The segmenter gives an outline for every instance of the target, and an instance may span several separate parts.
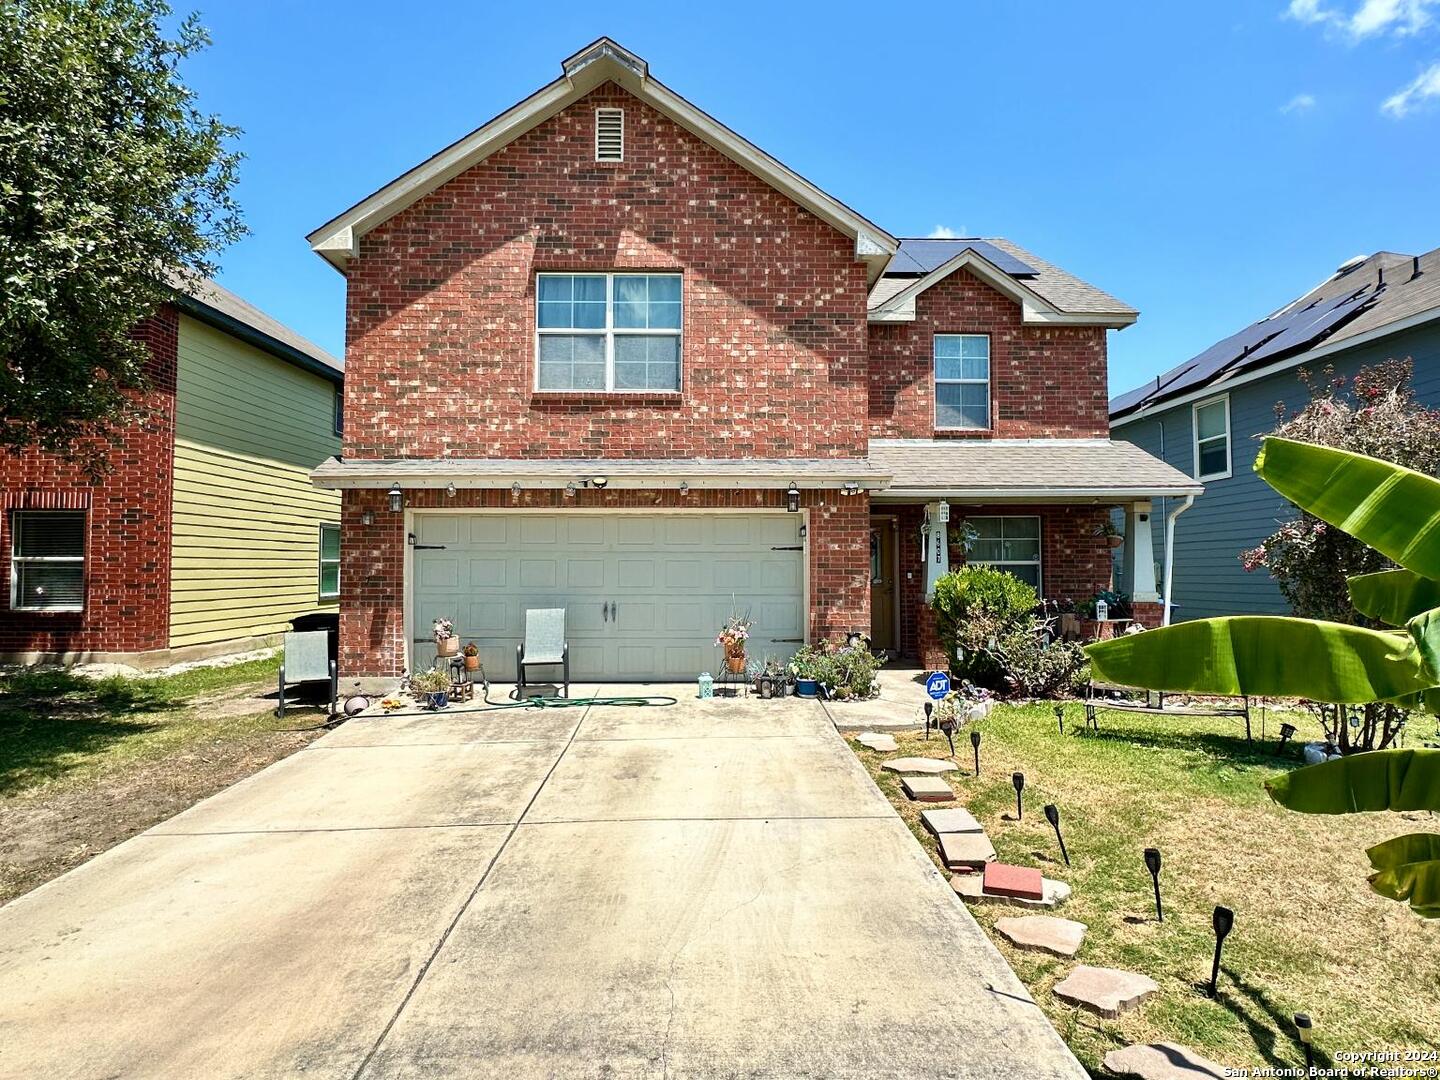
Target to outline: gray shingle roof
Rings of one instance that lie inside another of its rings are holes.
[[[219,315],[222,320],[231,320],[265,339],[259,342],[286,359],[301,359],[341,377],[344,371],[343,361],[335,357],[229,290],[208,279],[173,277],[170,283],[177,293],[180,306],[203,319],[211,312]],[[199,305],[201,310],[196,310],[190,305]]]
[[[1112,421],[1202,388],[1219,387],[1242,372],[1278,364],[1297,366],[1305,363],[1316,350],[1333,351],[1349,339],[1385,332],[1385,328],[1433,311],[1440,318],[1440,248],[1417,257],[1391,252],[1376,252],[1343,273],[1339,271],[1304,295],[1147,382],[1113,398],[1109,404]],[[1278,335],[1291,320],[1309,310],[1321,311],[1349,296],[1356,296],[1349,317],[1327,332],[1298,336],[1293,348],[1280,350],[1290,339]]]
[[[1076,314],[1137,315],[1135,309],[1111,295],[1044,260],[1006,239],[997,237],[948,239],[941,241],[925,239],[927,245],[939,243],[951,245],[957,255],[970,245],[970,240],[980,240],[1007,253],[1035,270],[1035,274],[1015,277],[1017,283],[1029,289],[1062,312]],[[900,274],[896,263],[892,263],[891,268],[871,290],[868,307],[874,309],[917,278],[915,274]],[[901,252],[910,240],[901,239]]]
[[[883,495],[896,496],[911,492],[943,493],[959,498],[1027,498],[1038,501],[1048,497],[1077,498],[1133,498],[1199,494],[1204,488],[1195,480],[1130,443],[1100,439],[977,439],[973,440],[870,440],[870,461],[878,470],[890,474],[893,482]]]

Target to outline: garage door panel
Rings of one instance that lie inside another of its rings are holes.
[[[750,650],[755,659],[792,653],[804,631],[803,554],[799,549],[799,516],[778,514],[502,513],[418,515],[416,536],[447,545],[445,550],[416,550],[413,636],[427,638],[411,645],[416,666],[429,666],[435,650],[427,635],[435,617],[453,618],[462,640],[478,642],[487,675],[496,680],[513,680],[515,647],[521,639],[525,609],[565,607],[574,678],[691,680],[701,670],[716,672],[722,660],[712,641],[720,624],[733,613],[749,614],[755,622]]]

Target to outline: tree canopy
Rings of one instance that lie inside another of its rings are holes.
[[[193,14],[167,32],[171,11],[162,0],[12,0],[0,5],[0,418],[0,445],[12,450],[31,445],[81,459],[90,469],[101,469],[109,438],[142,415],[133,393],[146,387],[147,349],[131,336],[134,327],[170,296],[170,284],[187,275],[213,277],[215,255],[245,232],[232,192],[240,155],[228,145],[239,131],[202,112],[179,74],[180,63],[210,43]]]

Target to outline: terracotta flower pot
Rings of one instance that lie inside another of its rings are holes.
[[[475,671],[479,669],[480,663],[478,654],[476,655],[466,655],[464,658],[464,668],[468,671]]]
[[[459,650],[459,645],[458,638],[454,637],[437,640],[436,647],[438,656],[453,656],[457,654]]]

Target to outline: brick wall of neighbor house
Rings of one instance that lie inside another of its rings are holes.
[[[178,317],[168,305],[138,328],[135,335],[148,345],[152,356],[146,369],[152,385],[140,401],[150,411],[142,421],[125,430],[110,457],[111,472],[94,482],[76,466],[52,455],[33,452],[0,456],[0,483],[3,487],[4,516],[0,523],[0,574],[5,584],[0,603],[0,655],[29,653],[138,652],[167,647],[170,556],[170,519]],[[85,608],[83,613],[18,612],[10,610],[11,511],[26,509],[87,509],[88,525]]]
[[[384,491],[348,490],[343,495],[340,672],[346,677],[400,676],[404,668],[403,565],[406,549],[404,514],[390,513]],[[812,639],[838,637],[869,626],[869,508],[866,496],[845,496],[837,491],[804,491],[800,504],[809,511],[809,554],[810,628]],[[785,504],[781,491],[693,491],[682,497],[677,490],[578,491],[572,498],[557,490],[523,490],[519,495],[493,490],[459,490],[453,498],[433,489],[406,492],[407,507],[522,509],[543,508],[600,508],[626,510],[779,508]],[[373,512],[373,525],[363,525],[362,512]]]
[[[1020,305],[965,270],[960,270],[918,296],[914,322],[870,324],[869,331],[869,433],[876,438],[1021,437],[1108,437],[1108,421],[1106,331],[1099,327],[1022,325]],[[932,339],[935,333],[987,333],[991,340],[991,429],[972,432],[935,432]]]
[[[1013,515],[1038,514],[1041,518],[1042,595],[1050,599],[1086,600],[1110,585],[1111,553],[1106,540],[1093,532],[1110,515],[1107,506],[951,506],[951,568],[963,565],[964,553],[958,541],[958,524],[967,515]],[[900,558],[901,652],[933,667],[944,662],[935,635],[934,618],[924,600],[924,572],[920,542],[921,506],[899,508]]]
[[[624,456],[862,456],[866,450],[865,276],[851,240],[613,83],[607,83],[364,236],[348,271],[345,457]],[[535,392],[535,273],[546,270],[615,270],[683,271],[682,394],[576,394]],[[594,114],[601,105],[625,109],[625,161],[594,161]]]

